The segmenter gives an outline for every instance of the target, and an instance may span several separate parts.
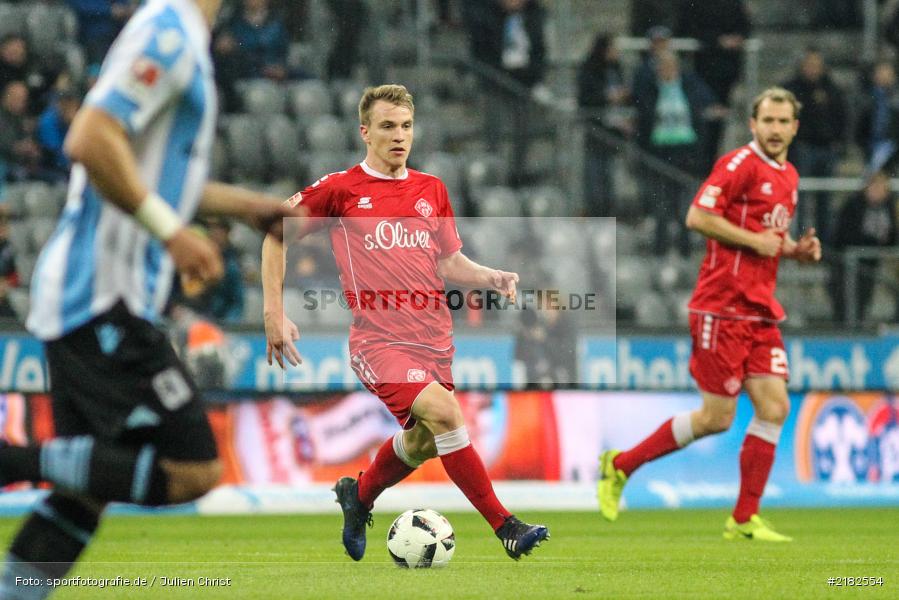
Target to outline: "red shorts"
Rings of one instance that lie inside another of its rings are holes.
[[[689,320],[692,343],[692,352],[690,362],[690,371],[701,391],[726,396],[738,396],[745,378],[756,376],[775,376],[788,380],[789,376],[786,352],[780,330],[775,323],[764,321],[720,318],[714,315],[691,313]]]
[[[454,348],[444,351],[437,351],[424,346],[401,343],[368,343],[364,341],[350,348],[351,365],[357,376],[367,389],[380,398],[404,429],[411,429],[416,421],[411,415],[412,405],[423,389],[433,382],[437,382],[450,391],[454,390],[453,378],[451,370]]]

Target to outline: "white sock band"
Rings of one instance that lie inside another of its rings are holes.
[[[134,213],[135,219],[140,223],[154,236],[164,242],[169,240],[184,224],[182,220],[172,207],[161,197],[154,192],[149,192]]]
[[[774,445],[778,444],[779,439],[783,425],[781,425],[761,420],[753,416],[747,429],[747,435],[751,434]]]
[[[397,457],[408,466],[414,469],[419,467],[424,461],[417,460],[411,457],[406,451],[403,439],[404,431],[399,431],[393,438],[393,449]]]
[[[679,447],[683,448],[695,440],[694,433],[692,428],[691,413],[681,413],[672,418],[672,430],[674,438]]]
[[[442,456],[464,448],[470,444],[470,441],[467,429],[464,425],[452,431],[434,436],[438,456]]]

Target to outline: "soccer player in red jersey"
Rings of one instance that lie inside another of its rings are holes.
[[[287,201],[305,209],[310,222],[328,228],[344,291],[354,314],[348,342],[352,366],[362,384],[384,402],[404,429],[382,445],[370,467],[357,478],[343,477],[334,488],[344,514],[343,544],[354,561],[364,556],[367,525],[374,500],[387,488],[402,480],[428,459],[439,456],[448,475],[490,524],[510,557],[518,559],[549,536],[546,526],[522,523],[498,501],[481,458],[471,445],[453,385],[451,367],[453,354],[452,319],[442,291],[445,280],[464,287],[493,289],[514,300],[518,275],[476,264],[464,255],[445,186],[438,178],[406,168],[413,140],[414,104],[405,86],[385,85],[365,90],[359,106],[360,132],[368,150],[364,161],[347,170],[327,175]],[[283,312],[284,248],[270,235],[264,242],[262,268],[268,360],[296,365],[301,359],[293,342],[299,337],[298,329]]]
[[[737,397],[742,388],[747,391],[755,412],[747,431],[740,455],[741,484],[736,506],[725,526],[724,538],[791,541],[758,516],[759,504],[773,461],[781,429],[789,411],[787,357],[778,324],[786,315],[774,295],[778,265],[781,257],[812,263],[821,259],[821,245],[812,228],[796,241],[787,233],[798,199],[798,173],[786,159],[788,148],[798,129],[800,104],[792,93],[781,88],[770,88],[755,98],[750,126],[754,141],[721,157],[696,195],[686,217],[687,226],[707,237],[707,251],[689,307],[692,348],[690,370],[702,394],[701,409],[675,416],[639,444],[626,451],[608,450],[600,458],[599,504],[602,515],[611,522],[617,519],[621,492],[626,481],[639,466],[684,447],[702,437],[728,430],[734,418]]]

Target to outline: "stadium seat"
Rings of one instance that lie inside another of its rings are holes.
[[[239,80],[236,84],[236,88],[241,100],[244,111],[255,115],[266,116],[284,113],[285,108],[286,90],[282,85],[266,79]]]
[[[23,219],[15,222],[8,228],[9,234],[9,241],[12,247],[15,256],[19,256],[29,254],[33,254],[40,249],[32,247],[32,232]]]
[[[310,154],[304,158],[307,166],[307,180],[310,184],[323,176],[343,170],[350,167],[354,164],[359,162],[359,157],[355,157],[354,162],[348,162],[346,153],[324,152]]]
[[[469,160],[466,170],[466,182],[469,190],[473,190],[486,186],[493,186],[506,184],[508,180],[508,168],[504,161],[499,157],[495,155],[483,155],[481,156],[474,156]]]
[[[552,261],[563,262],[576,262],[586,264],[587,258],[588,246],[580,242],[586,234],[583,224],[564,218],[551,218],[549,219],[529,219],[529,224],[534,230],[542,232],[543,250],[544,255]]]
[[[29,292],[27,286],[8,289],[8,300],[13,309],[16,314],[17,318],[20,322],[25,322],[29,308]]]
[[[74,40],[78,29],[77,17],[71,9],[63,4],[36,2],[31,4],[26,17],[27,33],[31,50],[35,55],[45,58],[52,58],[59,50],[62,43]]]
[[[565,195],[558,187],[548,185],[535,188],[526,194],[526,203],[527,213],[532,217],[542,217],[563,216],[570,215],[569,204]]]
[[[31,279],[36,261],[36,255],[32,254],[15,256],[16,268],[19,278],[20,287],[26,288],[30,285]]]
[[[24,204],[25,212],[29,217],[40,218],[54,218],[58,216],[61,206],[59,189],[44,183],[30,183],[24,195]]]
[[[336,98],[340,116],[346,119],[353,119],[358,125],[358,106],[363,92],[363,88],[354,82],[344,80],[340,81],[332,82],[331,87],[333,93]]]
[[[263,235],[243,223],[238,222],[233,225],[230,235],[230,239],[233,246],[241,253],[247,253],[258,254],[261,252]]]
[[[320,326],[336,329],[345,330],[352,322],[352,312],[347,308],[345,308],[336,303],[320,306],[317,311],[317,319]],[[330,290],[339,296],[343,290]]]
[[[296,117],[301,120],[306,120],[323,115],[330,114],[332,110],[332,100],[326,84],[318,80],[308,80],[295,83],[290,86],[288,92],[291,110]]]
[[[459,159],[455,156],[449,153],[443,152],[431,152],[421,164],[422,171],[440,178],[447,187],[451,200],[460,196],[462,191],[463,185],[462,171],[460,165]]]
[[[243,315],[242,318],[243,323],[248,325],[259,326],[263,324],[263,296],[261,288],[254,286],[245,287]]]
[[[8,207],[8,211],[15,216],[25,216],[25,196],[30,184],[28,183],[8,183],[2,190],[3,201]]]
[[[268,118],[265,128],[265,137],[267,146],[271,153],[272,165],[276,176],[296,178],[300,167],[299,163],[301,154],[300,137],[296,124],[287,116],[279,113]]]
[[[665,328],[671,326],[672,316],[662,296],[652,291],[646,290],[636,300],[635,308],[636,320],[637,324],[644,327],[655,328]],[[619,298],[622,296],[619,291]]]
[[[616,294],[619,302],[626,306],[633,306],[636,299],[651,290],[651,278],[653,266],[652,261],[638,255],[618,255],[616,274]]]
[[[31,218],[29,222],[32,237],[31,242],[31,246],[35,251],[39,252],[49,239],[56,227],[57,223],[56,218]]]
[[[285,315],[295,323],[302,331],[304,327],[313,326],[318,323],[318,315],[319,311],[308,310],[305,306],[306,302],[303,298],[301,291],[295,288],[285,288],[283,292],[283,304]]]
[[[275,181],[266,188],[267,193],[281,199],[286,200],[295,194],[296,192],[300,191],[300,187],[294,179],[288,179],[286,178]]]
[[[507,187],[501,186],[481,188],[475,195],[475,202],[479,208],[479,212],[482,217],[516,217],[521,216],[521,200],[513,190]]]
[[[228,175],[229,148],[226,140],[222,135],[217,135],[214,139],[211,156],[210,175],[213,180],[226,180]]]
[[[6,3],[0,3],[0,37],[4,36],[11,33],[22,33],[26,27],[26,11],[24,6]]]
[[[416,119],[414,130],[414,145],[417,152],[427,153],[440,151],[446,147],[446,132],[437,119]]]
[[[264,136],[260,135],[261,124],[258,118],[248,115],[230,115],[223,121],[228,141],[229,155],[229,162],[236,178],[246,178],[257,181],[264,180],[267,173],[267,159],[268,153],[264,147]]]
[[[689,327],[689,314],[688,304],[692,296],[692,290],[682,290],[673,293],[668,297],[670,301],[670,309],[674,316],[677,325],[683,328]]]
[[[327,151],[334,152],[340,152],[348,150],[349,131],[341,120],[331,115],[322,115],[315,118],[306,128],[306,139],[309,150],[313,152]]]
[[[83,81],[86,68],[86,60],[85,52],[77,42],[60,42],[58,50],[64,57],[66,69],[74,81]]]

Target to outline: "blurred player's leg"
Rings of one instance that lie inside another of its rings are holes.
[[[0,598],[19,598],[27,590],[27,598],[44,598],[53,591],[49,585],[26,587],[16,584],[17,578],[32,578],[45,583],[47,578],[59,578],[64,577],[93,536],[98,526],[103,505],[87,499],[54,492],[38,504],[14,539],[6,557],[0,581]]]
[[[159,466],[155,449],[149,445],[137,450],[124,446],[102,441],[92,436],[84,435],[51,440],[39,446],[0,448],[0,476],[4,483],[23,481],[39,482],[47,481],[74,494],[83,494],[105,502],[114,501],[148,505],[159,505],[167,502],[167,475]]]

